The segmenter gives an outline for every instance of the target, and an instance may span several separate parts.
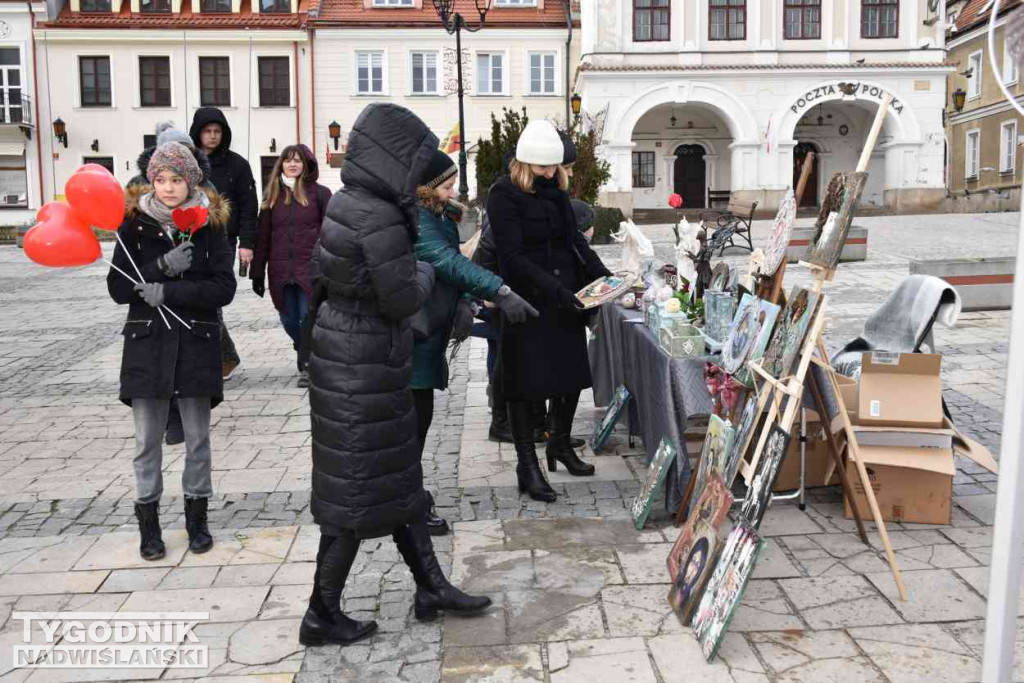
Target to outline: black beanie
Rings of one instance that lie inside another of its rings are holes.
[[[577,227],[580,232],[585,232],[593,226],[595,222],[595,213],[592,207],[584,201],[575,199],[570,200]]]
[[[420,179],[419,185],[434,189],[441,185],[458,172],[457,166],[449,156],[440,150],[435,150],[432,158]]]
[[[563,156],[562,165],[566,165],[574,163],[577,161],[577,149],[575,144],[570,136],[560,131],[559,134],[563,143]]]

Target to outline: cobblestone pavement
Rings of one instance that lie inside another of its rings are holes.
[[[464,588],[494,595],[496,606],[486,617],[419,624],[411,617],[412,579],[389,539],[363,544],[343,605],[355,618],[377,618],[382,632],[359,646],[303,649],[295,639],[313,571],[317,534],[308,510],[309,468],[308,404],[304,390],[296,388],[293,352],[270,304],[242,287],[226,316],[244,363],[213,416],[214,488],[210,519],[218,544],[202,557],[186,552],[179,474],[185,457],[181,445],[165,449],[165,496],[161,510],[169,556],[152,564],[139,559],[132,510],[132,424],[129,410],[116,400],[123,311],[108,300],[102,266],[57,272],[35,267],[14,247],[0,247],[0,631],[0,681],[138,680],[216,677],[218,681],[542,681],[554,683],[614,681],[978,681],[996,476],[959,458],[951,526],[892,524],[889,529],[912,599],[900,602],[875,536],[872,550],[861,545],[834,489],[812,491],[805,512],[786,502],[774,505],[761,528],[768,545],[717,661],[706,665],[693,638],[668,611],[665,556],[677,533],[659,505],[642,533],[632,529],[625,505],[636,494],[643,456],[617,431],[608,449],[595,457],[597,477],[578,481],[561,472],[550,475],[560,499],[550,506],[520,497],[514,485],[512,451],[487,441],[485,346],[475,339],[457,359],[451,391],[439,395],[423,469],[441,514],[456,523],[454,535],[434,541],[443,564]],[[10,645],[21,641],[21,626],[9,618],[13,610],[211,611],[211,621],[196,631],[212,651],[208,670],[12,670]],[[869,229],[869,261],[844,265],[829,286],[828,345],[834,349],[857,335],[864,319],[907,274],[908,258],[1006,255],[1015,249],[1018,213],[972,216],[878,217],[856,221]],[[946,398],[960,427],[998,453],[1008,336],[1009,312],[964,313],[955,329],[936,328]],[[576,432],[586,434],[599,414],[588,393],[582,401]],[[647,226],[660,256],[670,253],[671,234],[666,226]],[[808,281],[807,273],[794,265],[787,275],[787,286]],[[764,242],[768,223],[755,224],[755,243]],[[618,248],[601,248],[611,261]]]

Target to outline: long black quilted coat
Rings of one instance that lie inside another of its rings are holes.
[[[364,538],[381,536],[422,516],[430,505],[423,487],[413,398],[410,389],[414,337],[407,319],[426,299],[433,284],[433,271],[427,263],[418,265],[414,253],[419,219],[414,190],[439,141],[413,112],[392,104],[373,104],[366,108],[352,127],[342,177],[344,187],[330,199],[314,259],[319,273],[328,287],[328,299],[319,306],[313,331],[309,365],[313,463],[311,512],[321,526],[347,529]]]

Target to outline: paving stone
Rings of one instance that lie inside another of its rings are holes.
[[[514,643],[553,641],[571,639],[600,638],[605,636],[602,614],[596,597],[586,597],[554,591],[530,590],[506,591],[506,601],[509,640]]]
[[[212,585],[219,571],[219,567],[183,567],[172,569],[156,588],[163,590],[170,590],[184,588],[206,588]]]
[[[939,680],[945,683],[969,683],[980,680],[981,662],[973,654],[937,625],[930,624],[850,629],[849,634],[892,683],[932,683]]]
[[[814,631],[792,630],[780,632],[751,633],[749,637],[763,660],[778,674],[783,674],[791,670],[816,661],[836,658],[847,659],[854,658],[861,654],[853,640],[843,631]]]
[[[163,559],[151,561],[143,559],[139,553],[139,533],[107,533],[99,537],[96,541],[74,566],[74,570],[145,568],[160,566],[177,566],[188,550],[188,538],[185,530],[173,530],[163,532],[162,537],[166,547],[166,554]]]
[[[567,646],[569,662],[566,668],[551,674],[551,683],[657,683],[642,638],[613,638],[613,639],[570,641]]]
[[[17,596],[53,594],[60,593],[94,593],[107,577],[109,571],[103,570],[23,574],[7,574],[0,577],[0,596],[12,595]]]
[[[776,540],[772,538],[767,538],[757,561],[752,578],[762,579],[775,578],[789,578],[802,576],[801,572],[793,563]]]
[[[742,683],[769,682],[762,666],[747,641],[739,634],[732,632],[726,633],[715,659],[710,662],[706,661],[700,646],[691,631],[680,634],[666,635],[648,639],[649,649],[664,683],[689,683],[693,681],[712,683]]]
[[[231,661],[243,664],[267,664],[279,661],[292,654],[304,650],[298,639],[300,619],[277,619],[275,620],[261,620],[248,623],[231,636],[229,645],[228,654]]]
[[[540,645],[519,645],[515,646],[474,647],[453,647],[445,651],[442,664],[441,677],[445,683],[544,683],[545,679],[541,656]]]
[[[516,550],[514,551],[496,551],[467,554],[457,554],[453,562],[452,581],[463,590],[470,592],[497,591],[520,588],[529,588],[533,586],[534,574],[532,553],[528,550]]]
[[[996,493],[981,495],[975,495],[956,499],[956,504],[982,523],[988,525],[993,525],[995,518]]]
[[[221,567],[214,583],[217,586],[231,586],[264,585],[270,582],[271,578],[281,569],[282,565],[269,563],[266,564],[236,565]]]
[[[120,611],[132,612],[151,611],[178,612],[209,612],[211,622],[228,622],[252,620],[256,618],[261,604],[268,591],[268,587],[224,587],[216,588],[139,591],[132,593]]]
[[[909,594],[909,601],[901,601],[891,574],[870,574],[866,576],[881,593],[888,597],[899,613],[909,622],[932,622],[961,621],[981,617],[985,615],[985,602],[965,582],[950,570],[924,570],[901,573]]]
[[[266,594],[266,600],[262,604],[262,609],[258,606],[259,615],[261,619],[283,619],[303,616],[307,608],[311,590],[309,585],[286,585],[284,586],[272,586]]]
[[[815,629],[843,628],[857,626],[903,623],[901,617],[862,576],[841,576],[780,580],[780,585],[808,625]],[[891,584],[892,575],[885,575]]]
[[[750,579],[741,602],[730,624],[730,631],[740,633],[745,632],[791,630],[801,630],[805,628],[805,624],[799,615],[795,612],[776,582],[764,580]]]

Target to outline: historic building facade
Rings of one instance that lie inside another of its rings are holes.
[[[889,93],[895,99],[872,157],[862,206],[908,211],[937,209],[945,198],[943,114],[946,79],[953,69],[944,58],[944,22],[925,0],[595,0],[582,6],[583,45],[577,84],[588,119],[603,127],[603,151],[614,173],[602,200],[628,210],[665,207],[668,194],[679,192],[690,209],[706,206],[710,192],[728,192],[734,200],[757,201],[761,210],[773,211],[791,183],[806,150],[815,150],[817,162],[803,205],[817,205],[833,172],[854,169],[879,102]]]

